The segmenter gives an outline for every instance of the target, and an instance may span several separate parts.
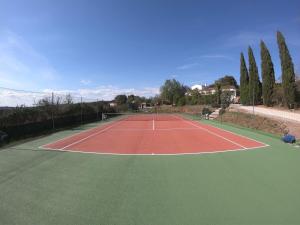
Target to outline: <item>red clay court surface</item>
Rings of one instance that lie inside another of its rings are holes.
[[[164,154],[192,154],[209,153],[231,151],[244,150],[258,148],[268,146],[265,144],[257,141],[216,127],[187,119],[177,115],[132,115],[106,124],[57,141],[43,146],[44,149],[87,153],[110,154],[139,154],[143,155]]]

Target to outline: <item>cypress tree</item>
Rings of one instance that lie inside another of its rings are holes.
[[[245,105],[249,105],[249,91],[248,87],[249,83],[249,77],[247,68],[244,57],[243,53],[241,53],[240,58],[240,100],[241,104]]]
[[[248,50],[249,64],[249,95],[250,103],[255,105],[260,103],[261,101],[261,83],[259,79],[258,70],[253,52],[252,48],[249,46]]]
[[[262,40],[260,44],[261,50],[261,61],[262,81],[262,90],[263,100],[263,104],[267,106],[272,106],[273,104],[273,97],[275,82],[275,78],[273,65],[271,57],[268,48]]]
[[[296,90],[295,75],[293,62],[286,44],[285,39],[282,34],[282,33],[278,31],[277,34],[277,41],[279,49],[280,57],[281,61],[282,79],[282,83],[284,95],[285,104],[290,108],[293,108],[295,103],[296,95]]]

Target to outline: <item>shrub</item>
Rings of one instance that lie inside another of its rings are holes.
[[[205,108],[202,109],[202,115],[206,115],[206,114],[210,115],[212,112],[210,109],[205,107]]]

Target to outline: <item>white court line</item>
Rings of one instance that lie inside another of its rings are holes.
[[[115,122],[121,122],[121,120],[117,120],[119,121],[112,121],[102,124],[99,125],[95,127],[93,127],[83,131],[70,135],[63,138],[57,139],[56,141],[42,145],[43,146],[39,146],[39,148],[42,148],[47,145],[63,141],[64,140],[66,140],[72,137],[76,137],[75,136],[83,134],[89,132],[93,130],[95,130],[99,128],[103,128],[105,126]]]
[[[254,141],[263,145],[262,147],[264,147],[271,146],[267,144],[262,142],[246,136],[239,134],[235,133],[231,131],[226,130],[209,124],[207,125],[210,126],[219,130],[225,132],[238,136]],[[200,124],[199,122],[195,121],[192,120],[192,122]],[[177,116],[177,118],[179,118],[181,117]],[[183,118],[181,118],[184,121],[185,121]],[[191,121],[189,120],[185,120],[187,121]]]
[[[262,142],[246,136],[239,134],[238,134],[234,132],[230,131],[214,126],[210,124],[207,125],[210,126],[219,130],[222,131],[238,136],[254,141],[264,145],[265,146],[271,146],[267,144]],[[196,123],[200,124],[201,123],[193,120],[189,120],[192,121],[195,123]],[[182,120],[184,120],[183,118]]]
[[[63,150],[69,147],[82,142],[83,141],[84,141],[94,136],[104,132],[115,126],[121,122],[122,121],[117,121],[119,122],[114,123],[110,126],[109,126],[104,129],[90,135],[77,141],[70,144],[60,149],[61,150]]]
[[[239,149],[235,149],[221,150],[211,152],[209,151],[205,151],[181,153],[135,153],[114,153],[95,151],[96,152],[91,152],[76,150],[65,150],[52,148],[48,148],[40,147],[42,149],[50,151],[57,151],[75,153],[91,154],[98,155],[104,155],[123,156],[173,156],[192,155],[212,154],[226,153],[226,152],[245,151],[254,150],[263,147],[259,146],[261,147],[256,147],[248,148],[244,149],[244,148]],[[266,147],[268,146],[263,146]]]
[[[235,133],[221,128],[214,126],[213,127],[217,129],[228,133],[233,134],[237,136],[238,136],[249,139],[250,140],[257,142],[266,146],[270,146],[269,145],[262,142],[254,139],[252,138],[250,138],[246,136]],[[210,126],[212,126],[211,124]]]
[[[197,128],[156,128],[155,126],[155,131],[165,131],[180,130],[200,130]],[[152,131],[153,129],[154,128],[148,129],[132,128],[126,128],[122,129],[116,128],[115,129],[111,129],[111,131]]]
[[[243,148],[243,149],[247,149],[248,148],[238,143],[224,137],[218,134],[207,129],[197,125],[193,123],[188,120],[185,120],[181,118],[182,122],[183,121],[187,123],[192,125],[193,126],[203,130],[211,134],[223,139],[236,145]],[[174,115],[174,117],[180,118],[180,117]]]
[[[153,120],[152,127],[153,132],[155,129],[155,122],[153,118],[152,122]]]

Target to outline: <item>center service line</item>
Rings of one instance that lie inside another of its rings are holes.
[[[155,129],[155,122],[153,118],[153,120],[152,126],[153,124],[152,128],[154,132]]]

